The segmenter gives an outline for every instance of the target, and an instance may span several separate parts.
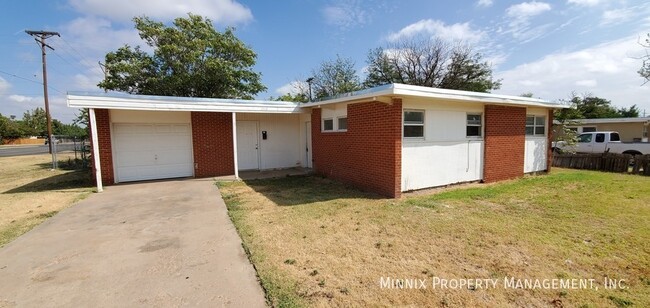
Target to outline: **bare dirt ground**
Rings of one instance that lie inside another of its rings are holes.
[[[64,152],[58,154],[58,159],[62,168],[58,170],[51,170],[51,156],[47,154],[32,155],[11,157],[0,157],[0,247],[28,231],[41,222],[89,195],[93,190],[89,171],[67,170],[72,168],[70,163],[74,158],[74,152]]]

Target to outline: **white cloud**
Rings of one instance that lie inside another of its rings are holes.
[[[508,55],[503,53],[487,53],[484,59],[487,63],[491,65],[493,70],[497,68],[498,68],[498,66],[504,63],[508,59]]]
[[[531,25],[531,19],[536,16],[551,10],[551,7],[548,3],[533,1],[531,2],[526,2],[510,6],[506,10],[506,16],[509,20],[507,23],[507,29],[498,31],[501,33],[508,34],[522,43],[529,42],[541,37],[548,33],[553,24],[549,23],[538,25]]]
[[[454,41],[461,40],[466,42],[473,43],[480,41],[484,35],[483,31],[472,29],[469,23],[459,23],[448,25],[439,20],[424,19],[409,25],[394,33],[391,33],[387,38],[388,41],[395,41],[420,35],[434,36],[447,41]]]
[[[598,0],[568,0],[567,3],[581,6],[589,6],[589,7],[598,5],[599,4],[604,1]]]
[[[596,80],[592,79],[589,79],[585,80],[579,80],[575,82],[575,85],[579,87],[592,88],[597,86],[598,84]]]
[[[143,45],[144,43],[140,38],[138,32],[131,26],[124,28],[118,28],[110,21],[104,18],[90,16],[77,18],[64,25],[63,24],[62,34],[77,50],[81,51],[85,54],[99,55],[104,56],[106,52],[114,50],[126,44],[133,46],[138,45]],[[62,46],[67,48],[67,45]]]
[[[4,79],[5,78],[0,77],[0,95],[4,94],[11,86],[9,82]]]
[[[20,95],[9,95],[7,98],[11,101],[21,103],[39,101],[43,101],[43,97],[36,97]]]
[[[145,15],[155,19],[171,20],[177,17],[185,16],[190,12],[211,18],[215,22],[226,24],[244,23],[254,19],[251,10],[236,1],[230,0],[186,0],[182,1],[174,0],[114,0],[110,1],[102,0],[69,0],[70,5],[79,12],[85,14],[105,17],[113,21],[127,22],[136,16]]]
[[[535,61],[519,65],[509,70],[496,72],[495,77],[503,79],[501,89],[496,92],[512,94],[531,92],[537,97],[541,97],[552,100],[566,98],[571,92],[575,91],[579,93],[588,92],[600,97],[611,100],[617,106],[629,106],[636,103],[641,109],[650,110],[650,103],[646,99],[650,94],[650,86],[640,86],[644,82],[637,72],[641,65],[641,61],[637,58],[644,52],[637,43],[638,36],[632,36],[622,39],[609,42],[581,50],[551,54]]]
[[[476,5],[480,7],[489,7],[493,5],[493,0],[479,0]]]
[[[370,14],[364,8],[360,1],[339,1],[335,3],[327,6],[322,9],[322,14],[327,24],[336,26],[344,30],[365,24],[371,21]]]
[[[506,10],[506,15],[513,18],[527,18],[535,16],[551,10],[551,6],[547,3],[543,2],[532,1],[530,2],[526,2],[510,6]]]
[[[623,9],[617,9],[605,11],[603,12],[600,25],[608,25],[617,24],[623,22],[629,21],[635,13],[633,9],[629,8]]]

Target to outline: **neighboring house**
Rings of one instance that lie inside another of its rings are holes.
[[[583,119],[567,120],[572,123],[576,123],[578,125],[566,126],[578,133],[582,133],[598,131],[618,131],[622,142],[648,142],[648,129],[650,122],[650,118],[645,117],[637,117],[635,118],[610,118],[588,119]],[[560,123],[557,120],[554,124],[559,127]]]
[[[238,174],[240,170],[261,170],[300,166],[314,169],[316,173],[371,191],[397,198],[402,192],[463,182],[478,181],[491,182],[519,177],[526,173],[549,170],[552,111],[562,106],[558,104],[530,98],[394,84],[351,93],[322,101],[298,105],[287,102],[189,98],[111,94],[72,93],[68,95],[68,107],[90,109],[92,143],[99,145],[94,151],[98,190],[102,184],[177,177],[207,177]]]

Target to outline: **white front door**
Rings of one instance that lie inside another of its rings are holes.
[[[259,169],[259,154],[258,121],[237,121],[236,126],[237,134],[237,157],[239,170],[250,170]]]
[[[122,182],[193,176],[192,142],[190,124],[137,124],[115,123],[113,127],[113,147],[115,163],[116,181]]]
[[[312,122],[309,121],[305,122],[306,140],[306,166],[304,167],[311,168],[312,168],[312,144],[311,127],[311,123]]]

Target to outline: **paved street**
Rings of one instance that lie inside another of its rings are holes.
[[[16,146],[0,146],[0,157],[4,157],[26,155],[30,155],[48,153],[48,145],[18,145]],[[57,145],[57,152],[68,151],[74,150],[74,143],[62,143]]]

